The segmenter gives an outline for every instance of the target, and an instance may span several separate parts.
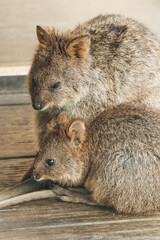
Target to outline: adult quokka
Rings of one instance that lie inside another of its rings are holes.
[[[48,122],[63,110],[67,111],[71,117],[80,117],[89,123],[94,118],[101,112],[110,106],[114,106],[126,102],[136,102],[150,106],[154,108],[159,108],[160,104],[160,41],[150,30],[135,20],[118,15],[101,15],[77,27],[72,31],[61,33],[54,29],[44,28],[37,26],[37,35],[39,42],[35,53],[27,80],[28,89],[31,96],[33,108],[40,111],[35,111],[36,118],[35,123],[37,131],[37,139],[39,144],[43,136]]]

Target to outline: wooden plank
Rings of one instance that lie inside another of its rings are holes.
[[[1,73],[0,78],[0,93],[9,93],[7,92],[14,93],[25,93],[27,92],[26,83],[26,74],[24,74],[2,75]]]
[[[27,104],[31,104],[31,102],[29,94],[25,93],[23,94],[19,93],[21,94],[0,94],[0,106],[9,105],[18,105]]]
[[[4,190],[9,187],[14,185],[15,184],[19,182],[23,175],[26,170],[31,166],[33,162],[33,158],[27,158],[23,159],[8,159],[0,160],[0,191]]]
[[[49,200],[43,200],[22,204],[11,209],[1,210],[0,213],[0,222],[1,220],[0,229],[0,239],[83,239],[103,239],[103,237],[110,239],[146,239],[150,240],[153,239],[159,239],[160,235],[160,216],[142,217],[133,217],[114,214],[106,209],[102,208],[87,206],[79,204],[66,203],[51,199]]]
[[[34,154],[36,150],[34,133],[32,119],[33,121],[32,107],[29,105],[23,105],[21,106],[0,106],[0,156],[1,158],[6,157],[10,157],[28,155],[32,155]]]

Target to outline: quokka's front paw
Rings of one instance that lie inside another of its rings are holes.
[[[52,190],[56,195],[56,198],[63,201],[75,203],[82,203],[90,205],[97,205],[97,203],[93,201],[90,193],[85,193],[74,191],[75,190],[66,189],[56,185]]]
[[[56,198],[62,200],[62,201],[66,201],[73,202],[74,199],[73,196],[75,192],[74,191],[63,188],[57,185],[56,184],[52,190],[56,195]]]

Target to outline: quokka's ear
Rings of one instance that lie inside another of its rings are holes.
[[[56,122],[54,118],[48,123],[47,122],[46,129],[46,134],[51,133],[49,132],[53,132],[54,127],[56,126]]]
[[[68,122],[67,112],[66,111],[63,111],[58,115],[57,119],[53,118],[47,125],[46,128],[46,132],[47,134],[51,132],[58,132],[60,128],[60,125],[63,124],[67,124]]]
[[[88,35],[81,35],[77,37],[76,37],[71,40],[67,46],[66,51],[68,54],[70,56],[74,58],[79,58],[77,59],[85,60],[87,57],[89,51],[90,45],[90,36]]]
[[[62,124],[63,123],[67,123],[68,121],[67,112],[66,111],[62,111],[58,116],[57,119],[57,123]]]
[[[47,31],[42,28],[43,27],[37,26],[37,27],[37,37],[40,43],[47,47],[51,42],[51,40],[50,35],[46,32]]]
[[[75,121],[71,123],[66,132],[67,132],[68,138],[69,136],[70,141],[74,142],[77,146],[78,145],[84,141],[85,139],[86,132],[85,123],[81,120],[75,120]]]

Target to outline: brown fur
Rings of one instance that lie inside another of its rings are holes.
[[[38,142],[41,142],[48,122],[59,113],[64,110],[68,112],[70,116],[77,117],[81,117],[88,123],[101,112],[109,106],[113,106],[126,102],[138,102],[158,109],[160,105],[160,95],[158,90],[160,79],[160,42],[150,30],[134,20],[118,15],[101,15],[81,25],[73,30],[62,34],[53,29],[37,27],[37,35],[39,42],[29,73],[27,82],[32,101],[34,108],[37,104],[41,104],[42,111],[35,112],[36,117],[35,122],[37,133]],[[56,88],[52,87],[56,82],[62,83]]]
[[[86,129],[83,120],[70,120],[66,118],[65,113],[62,113],[63,118],[59,117],[62,121],[53,120],[48,129],[41,144],[39,153],[35,161],[33,174],[36,180],[49,179],[62,185],[71,187],[83,184],[91,193],[91,201],[99,205],[113,207],[119,213],[130,213],[134,214],[156,210],[160,207],[160,138],[160,112],[142,106],[138,107],[126,104],[122,104],[115,107],[111,107],[106,111],[102,112]],[[55,159],[55,163],[51,166],[47,165],[47,159]],[[67,199],[66,195],[63,199]]]

